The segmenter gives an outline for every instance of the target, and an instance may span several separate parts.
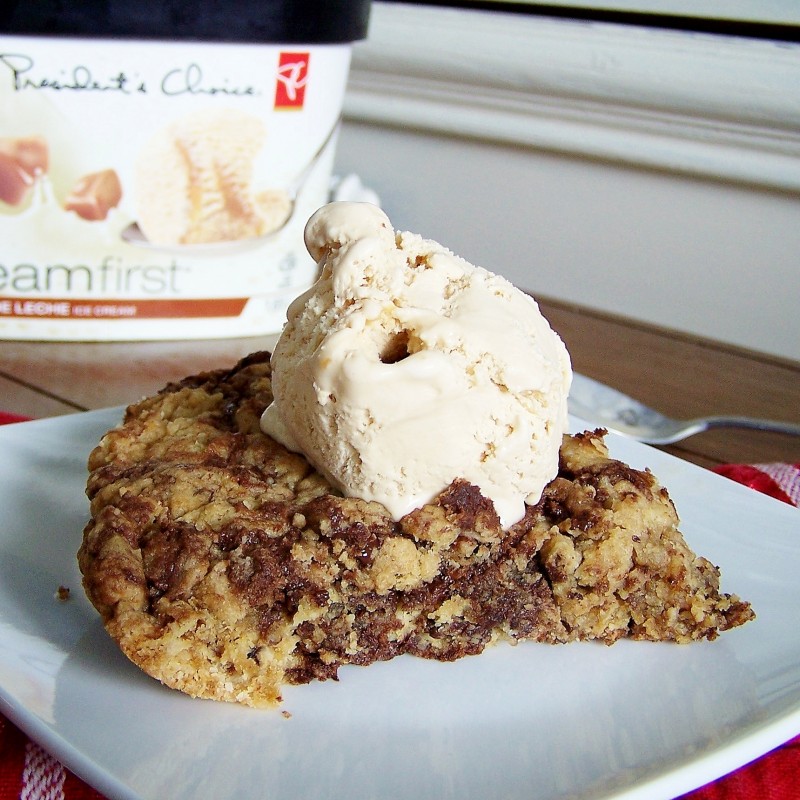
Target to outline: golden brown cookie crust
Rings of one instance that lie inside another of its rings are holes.
[[[690,551],[678,529],[674,506],[653,476],[609,458],[601,430],[563,439],[559,475],[521,521],[504,532],[492,505],[474,486],[457,480],[433,502],[395,522],[379,504],[339,496],[301,455],[290,453],[259,430],[259,416],[271,399],[269,355],[257,352],[232,368],[193,376],[127,408],[123,425],[107,433],[89,458],[91,515],[78,556],[86,591],[109,632],[132,661],[161,682],[194,696],[261,706],[280,702],[281,685],[335,677],[342,664],[364,665],[405,653],[448,661],[479,652],[496,640],[554,642],[593,638],[609,644],[622,637],[683,642],[711,638],[754,617],[749,605],[719,591],[719,570]]]

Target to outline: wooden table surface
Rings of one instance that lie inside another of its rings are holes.
[[[800,363],[748,351],[539,297],[540,306],[569,349],[575,370],[599,379],[633,395],[664,412],[678,416],[729,413],[771,417],[800,423]],[[238,358],[256,350],[270,348],[275,337],[203,341],[123,343],[72,343],[0,342],[0,410],[38,417],[53,416],[132,402],[172,381],[199,371],[232,365]],[[800,437],[741,430],[708,431],[665,449],[682,458],[709,467],[719,463],[800,462]]]

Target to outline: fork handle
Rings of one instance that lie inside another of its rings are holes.
[[[710,428],[729,427],[751,429],[800,436],[800,424],[778,420],[763,419],[744,416],[712,416],[697,421],[703,421]]]

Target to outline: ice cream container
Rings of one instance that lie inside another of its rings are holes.
[[[210,2],[128,3],[98,0],[83,3],[21,2],[0,12],[0,339],[102,341],[211,338],[268,334],[281,329],[289,302],[314,282],[318,268],[302,243],[305,221],[327,200],[352,44],[366,34],[369,0]]]

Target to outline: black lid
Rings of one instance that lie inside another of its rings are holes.
[[[161,39],[264,43],[346,43],[366,37],[370,0],[81,0],[5,0],[0,11],[0,31],[14,34],[139,39]]]

